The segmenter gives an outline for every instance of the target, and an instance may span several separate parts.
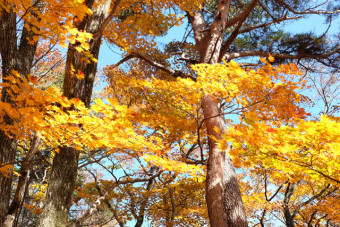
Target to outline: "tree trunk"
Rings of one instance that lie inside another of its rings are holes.
[[[53,160],[52,173],[49,182],[45,202],[44,200],[45,207],[44,205],[43,211],[40,218],[40,226],[48,226],[52,227],[57,226],[66,226],[68,218],[68,213],[71,203],[72,194],[74,190],[77,176],[78,156],[78,152],[74,148],[68,147],[62,147],[59,152],[55,156]]]
[[[232,163],[227,153],[219,148],[217,143],[213,137],[218,140],[222,138],[221,134],[214,129],[218,128],[222,134],[225,128],[224,121],[220,115],[217,103],[212,100],[210,96],[205,96],[202,100],[202,107],[204,112],[205,122],[207,128],[209,149],[209,156],[207,168],[206,191],[206,198],[210,223],[214,227],[231,226],[229,227],[247,226],[245,211],[243,206],[241,194],[237,180],[236,174]]]
[[[2,82],[5,82],[11,85],[11,82],[6,79],[6,76],[10,75],[12,70],[19,72],[22,78],[25,78],[30,72],[35,55],[37,43],[31,44],[27,40],[32,38],[32,36],[25,26],[24,26],[21,36],[19,48],[17,42],[17,34],[16,21],[17,17],[16,13],[11,10],[7,11],[2,9],[0,13],[0,51],[2,59]],[[17,141],[14,134],[10,135],[6,135],[0,128],[0,164],[14,164],[16,153],[16,147]],[[0,173],[0,227],[4,226],[4,220],[8,211],[11,192],[12,178],[12,174],[5,176]],[[8,92],[11,87],[4,87],[2,91],[1,101],[5,103],[10,103],[14,108],[15,106]],[[14,122],[8,115],[3,116],[5,124],[10,125]],[[39,8],[42,10],[43,5]],[[9,4],[5,2],[2,4]]]
[[[48,186],[46,198],[44,204],[43,212],[41,216],[39,226],[43,227],[48,226],[66,226],[68,218],[69,209],[71,205],[72,196],[76,183],[79,153],[75,148],[65,146],[59,148],[60,151],[56,153],[53,162],[52,171]],[[80,53],[75,49],[75,45],[70,45],[68,50],[66,63],[64,85],[64,96],[70,99],[73,98],[78,98],[84,103],[86,107],[90,106],[93,85],[97,68],[97,63],[93,62],[85,65],[80,61],[82,57]],[[90,18],[86,18],[78,25],[78,29],[82,30],[86,28],[86,31],[95,35],[108,13],[110,5],[110,1],[107,1],[98,7]],[[93,57],[98,58],[101,39],[96,39],[91,50]],[[79,81],[71,71],[72,66],[76,71],[80,70],[85,74],[85,78]],[[85,2],[91,9],[94,1],[90,0]]]
[[[206,95],[201,101],[201,105],[204,113],[205,123],[207,128],[207,132],[209,149],[209,156],[207,168],[206,191],[206,199],[210,223],[211,227],[243,227],[248,226],[245,211],[243,206],[241,194],[237,180],[237,176],[230,158],[226,152],[220,149],[215,139],[222,139],[221,133],[225,132],[225,125],[224,120],[220,113],[218,105],[210,96]],[[202,10],[196,10],[193,15],[189,15],[189,21],[193,28],[196,46],[200,56],[200,63],[217,64],[219,61],[222,45],[224,31],[228,25],[228,17],[231,0],[220,0],[217,7],[216,16],[209,27],[205,21]],[[257,0],[252,0],[244,14],[245,17],[256,4]],[[220,133],[215,130],[218,129]]]
[[[297,186],[298,186],[298,182],[291,183],[289,182],[285,191],[285,193],[283,201],[283,207],[285,220],[287,227],[295,227],[294,218],[294,217],[291,213],[289,207],[289,203],[292,196],[296,190]]]
[[[15,218],[15,216],[19,209],[22,205],[30,177],[32,162],[34,158],[36,153],[39,151],[38,148],[41,142],[41,140],[38,134],[35,134],[31,143],[30,148],[30,149],[27,153],[23,161],[21,166],[19,179],[18,182],[13,200],[9,209],[6,216],[5,223],[5,227],[11,227]]]

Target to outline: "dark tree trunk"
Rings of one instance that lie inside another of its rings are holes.
[[[149,200],[149,195],[148,195],[144,196],[144,197],[140,207],[140,210],[139,214],[136,219],[137,219],[137,223],[136,221],[135,227],[141,227],[143,225],[145,213],[146,208],[148,200]],[[150,179],[148,182],[146,189],[146,190],[148,193],[151,189],[151,187],[153,183],[153,179]]]
[[[44,204],[43,212],[41,216],[39,226],[43,227],[48,226],[66,226],[68,218],[68,214],[71,203],[73,191],[74,191],[77,178],[77,173],[79,153],[77,150],[71,147],[64,146],[59,148],[59,152],[55,154],[53,162],[52,171],[48,186],[46,198]],[[84,103],[86,107],[90,106],[93,85],[97,68],[97,63],[93,62],[86,64],[82,63],[80,60],[82,58],[81,53],[77,52],[74,45],[70,45],[67,55],[64,85],[64,96],[70,99],[73,98],[78,98]],[[86,18],[78,25],[78,29],[81,30],[86,29],[88,33],[96,34],[101,25],[108,13],[110,5],[110,1],[107,1],[96,9],[90,18]],[[91,50],[93,57],[98,58],[98,57],[101,40],[100,38],[95,40]],[[85,77],[84,79],[80,80],[75,77],[70,70],[72,66],[76,71],[80,70],[84,73]],[[89,0],[85,3],[91,8],[94,2],[94,1]]]
[[[298,185],[298,182],[291,183],[289,182],[285,191],[285,193],[283,201],[283,207],[285,220],[287,227],[295,227],[294,218],[294,217],[290,211],[289,206],[289,204],[291,197],[294,193],[295,192]]]
[[[11,81],[6,80],[6,76],[10,75],[12,70],[19,72],[22,78],[25,78],[30,72],[35,55],[37,43],[31,44],[27,40],[33,37],[24,26],[21,36],[19,48],[17,44],[17,24],[16,19],[17,15],[11,9],[8,13],[5,9],[1,9],[0,16],[0,51],[2,59],[2,81],[11,84]],[[14,164],[16,153],[16,146],[17,142],[14,134],[8,135],[0,129],[0,164]],[[8,211],[11,192],[12,178],[12,174],[8,177],[0,174],[0,227],[4,225],[5,218]],[[8,103],[15,107],[15,105],[12,101],[8,91],[11,87],[6,87],[2,89],[2,93],[1,102]],[[8,115],[3,116],[5,124],[11,125],[13,121]],[[7,4],[5,1],[3,4]]]

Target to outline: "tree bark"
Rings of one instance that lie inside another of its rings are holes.
[[[213,227],[226,226],[234,227],[243,226],[247,226],[247,222],[244,208],[243,206],[241,194],[237,180],[237,176],[230,158],[226,152],[220,149],[215,139],[222,139],[221,133],[223,133],[225,126],[224,121],[220,115],[217,103],[212,100],[210,96],[205,96],[202,100],[202,107],[204,112],[205,122],[207,128],[209,151],[209,157],[207,167],[206,190],[206,198],[210,223]],[[217,133],[216,128],[221,131]]]
[[[70,147],[61,147],[59,153],[56,154],[53,160],[52,173],[49,182],[45,201],[43,211],[40,218],[40,222],[39,226],[66,226],[68,218],[68,214],[71,203],[72,194],[74,190],[77,176],[78,152],[74,148]]]
[[[48,226],[67,226],[68,214],[71,205],[72,195],[76,184],[78,164],[79,153],[75,148],[64,146],[59,148],[59,152],[56,153],[53,162],[51,177],[50,178],[43,210],[40,220],[39,226],[43,227]],[[78,98],[84,103],[86,107],[90,106],[91,98],[95,76],[97,69],[97,63],[93,62],[87,64],[81,63],[82,55],[75,49],[75,45],[70,45],[68,50],[65,70],[64,89],[64,96],[70,99],[73,98]],[[110,1],[107,1],[96,8],[93,14],[90,18],[86,18],[81,22],[77,26],[79,30],[84,30],[85,28],[88,33],[96,34],[96,33],[107,16],[110,6]],[[91,44],[91,53],[93,57],[98,58],[101,42],[100,38],[94,41],[95,43]],[[71,70],[72,66],[76,71],[80,70],[84,73],[85,78],[81,80],[77,79]],[[94,1],[89,0],[84,3],[89,7],[92,8]]]
[[[2,59],[2,82],[5,82],[11,85],[12,83],[6,79],[6,76],[10,75],[12,70],[15,70],[20,73],[21,77],[24,78],[29,74],[34,59],[37,46],[37,42],[30,44],[28,41],[32,36],[25,26],[22,32],[19,46],[18,47],[16,14],[11,8],[8,12],[4,9],[1,9],[0,16],[0,51]],[[8,135],[0,129],[0,164],[13,164],[15,160],[17,141],[14,134]],[[4,221],[9,208],[9,204],[11,192],[12,180],[12,174],[8,177],[0,174],[0,227],[4,226]],[[2,89],[1,102],[8,103],[15,107],[15,106],[8,92],[11,87],[6,87]],[[10,125],[14,122],[8,115],[3,116],[5,124]],[[44,6],[42,5],[38,7],[41,11]],[[2,4],[8,4],[6,1]]]

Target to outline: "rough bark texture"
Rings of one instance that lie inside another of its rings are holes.
[[[68,218],[68,213],[71,203],[72,199],[72,194],[74,190],[77,176],[78,152],[74,148],[68,147],[62,147],[59,152],[55,156],[53,161],[52,172],[49,182],[45,201],[45,205],[42,213],[40,219],[40,226],[66,226]]]
[[[26,28],[23,28],[19,45],[17,43],[17,29],[16,14],[11,10],[8,12],[1,8],[0,17],[0,51],[2,59],[2,81],[11,84],[11,81],[6,80],[6,76],[10,75],[11,71],[15,70],[21,74],[21,77],[25,77],[29,74],[35,54],[37,46],[37,43],[30,45],[27,39],[33,37]],[[0,164],[11,164],[15,161],[16,149],[16,140],[15,135],[7,135],[0,129]],[[11,191],[12,179],[12,174],[8,178],[0,173],[0,227],[4,225],[4,220],[8,211]],[[7,103],[14,105],[8,92],[8,87],[2,89],[2,94],[1,101]],[[9,125],[12,124],[12,120],[8,116],[4,116],[4,122]]]
[[[53,162],[52,171],[47,191],[43,212],[41,216],[39,226],[43,227],[48,226],[66,226],[68,218],[68,214],[72,199],[72,195],[76,184],[79,153],[75,148],[65,146],[59,148],[60,152],[56,153]],[[70,99],[73,98],[78,98],[83,101],[86,107],[90,106],[93,85],[97,68],[97,64],[93,62],[86,64],[81,61],[81,53],[77,52],[74,45],[70,45],[67,55],[64,85],[64,96]],[[85,30],[93,34],[97,32],[108,13],[110,5],[110,1],[108,1],[96,8],[91,18],[86,18],[81,22],[77,26],[79,30]],[[96,59],[98,57],[101,40],[100,38],[95,40],[92,46],[91,52]],[[75,77],[70,70],[72,66],[76,71],[80,70],[84,73],[85,77],[84,79],[80,80]],[[85,2],[90,8],[92,6],[94,1],[90,0]]]
[[[221,134],[214,129],[218,128],[222,133],[225,127],[223,118],[218,114],[220,114],[217,103],[212,100],[208,95],[202,99],[202,106],[206,120],[205,122],[207,127],[209,150],[209,156],[207,168],[206,191],[206,199],[208,208],[209,218],[211,226],[247,226],[245,211],[243,206],[241,194],[237,180],[236,174],[232,163],[227,153],[219,148],[217,142],[211,138],[222,139]]]

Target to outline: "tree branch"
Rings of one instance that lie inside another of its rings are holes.
[[[291,12],[295,14],[329,14],[327,15],[332,14],[340,13],[340,10],[330,11],[321,10],[315,11],[308,11],[310,10],[300,12],[293,9],[290,5],[286,3],[282,0],[274,0],[277,2],[281,5],[283,6]]]
[[[293,20],[298,19],[303,17],[301,16],[297,16],[299,17],[285,17],[278,19],[274,20],[270,22],[255,26],[244,29],[239,32],[239,34],[245,33],[255,29],[265,27],[275,23],[280,23],[282,21],[289,20]]]
[[[292,215],[293,218],[297,215],[298,211],[298,209],[299,209],[306,205],[310,203],[314,200],[322,196],[327,189],[332,185],[330,184],[329,183],[326,187],[317,194],[310,198],[306,201],[298,205],[298,207],[299,208],[294,210],[294,211]]]
[[[104,20],[96,32],[93,37],[93,41],[92,41],[90,49],[92,49],[94,45],[101,36],[106,27],[112,19],[114,16],[121,2],[121,0],[116,0],[113,5],[113,7],[111,11],[107,17]]]
[[[249,14],[255,7],[259,0],[252,0],[249,4],[244,10],[244,11],[232,19],[228,21],[225,25],[224,29],[228,28],[228,27],[232,26],[240,21],[242,21],[246,19]]]
[[[275,53],[271,52],[257,51],[245,51],[241,52],[227,53],[223,56],[221,60],[230,60],[243,57],[259,56],[260,57],[269,57],[270,55],[274,57],[274,58],[283,59],[292,59],[311,58],[325,58],[329,57],[334,54],[339,53],[339,49],[337,49],[327,54],[319,54],[321,55],[313,54],[300,54],[294,55]]]
[[[250,13],[259,1],[260,0],[253,0],[241,14],[236,17],[237,21],[234,22],[238,24],[237,25],[226,41],[223,45],[220,52],[218,61],[222,61],[221,60],[224,55],[228,50],[230,46],[236,38],[239,33],[240,29],[241,28],[243,23],[247,18]],[[224,29],[231,26],[231,25],[228,26],[229,21],[224,28]]]
[[[141,54],[134,52],[131,53],[132,56],[140,59],[143,60],[149,64],[157,68],[158,69],[163,71],[167,73],[176,78],[180,77],[181,78],[188,78],[194,80],[192,81],[196,81],[196,78],[193,77],[185,74],[178,70],[175,70],[171,68],[157,62]]]

